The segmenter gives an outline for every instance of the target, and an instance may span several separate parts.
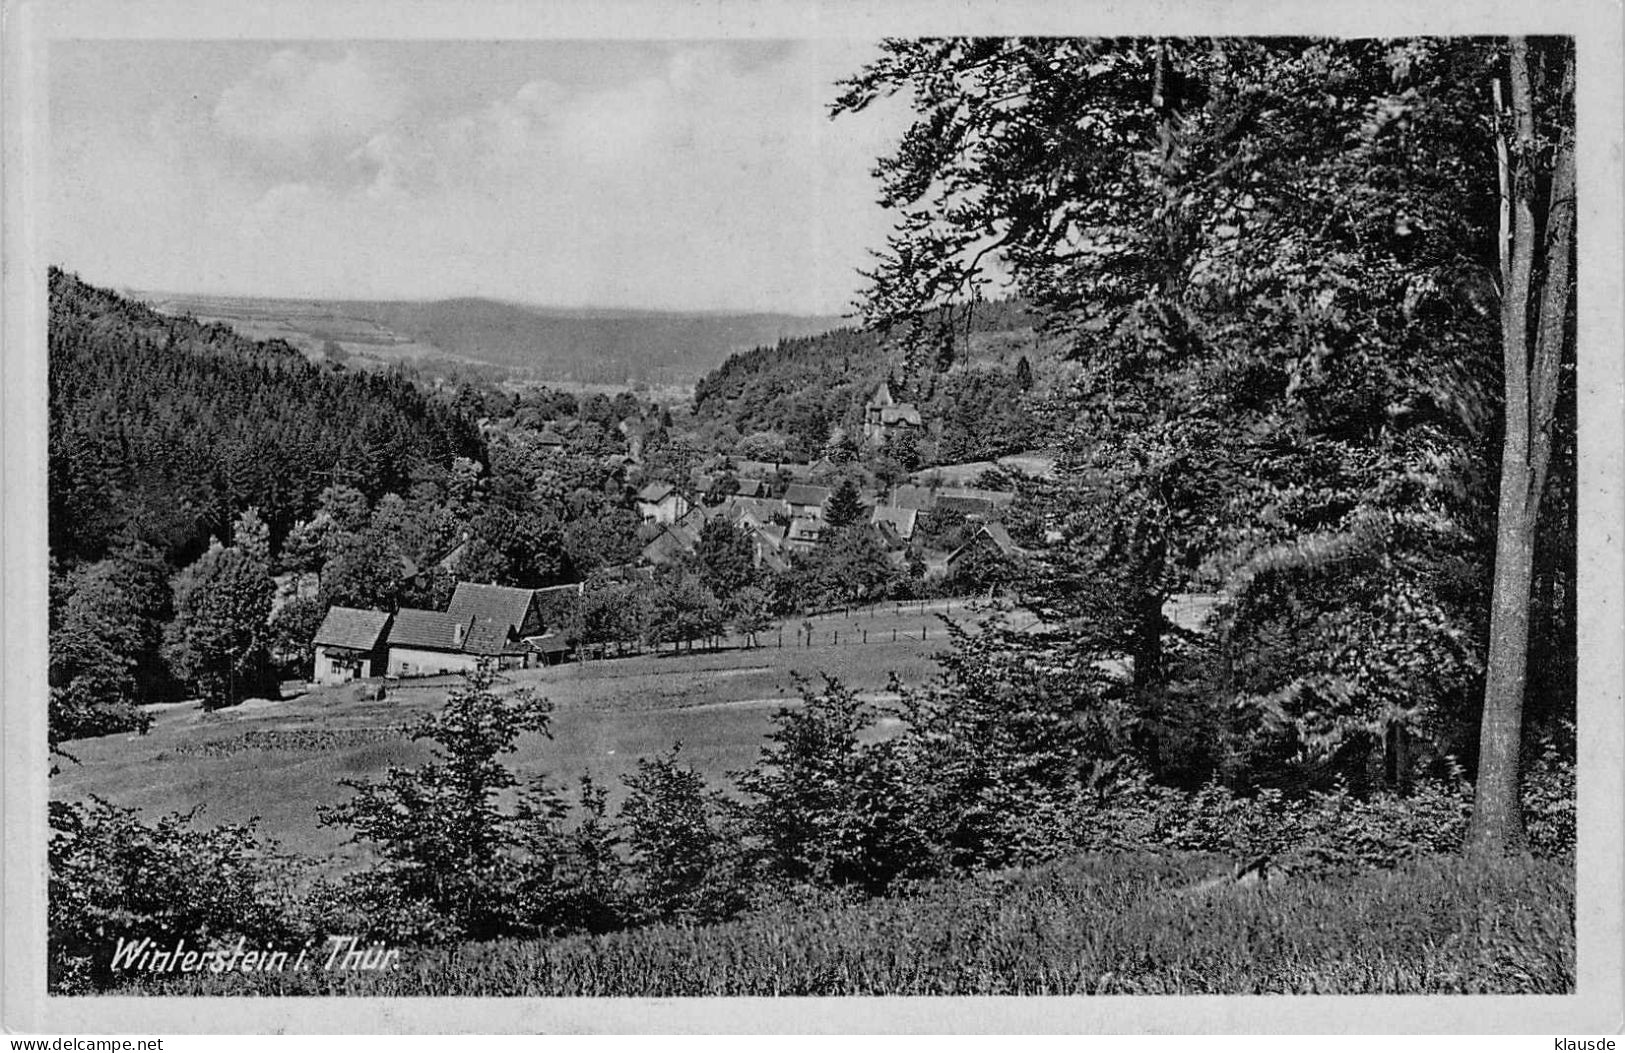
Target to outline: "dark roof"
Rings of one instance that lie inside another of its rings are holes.
[[[395,613],[394,623],[389,633],[388,642],[390,647],[407,647],[448,651],[461,651],[462,647],[457,640],[459,626],[467,623],[444,612],[402,608]]]
[[[371,651],[376,649],[390,622],[391,616],[388,612],[334,606],[329,608],[313,639],[313,645],[347,648],[362,651]]]
[[[891,507],[903,509],[929,510],[935,507],[936,494],[928,488],[910,485],[896,487],[889,503]]]
[[[765,491],[765,486],[760,479],[748,478],[739,480],[738,497],[753,498],[762,496]]]
[[[988,535],[1003,552],[1010,554],[1020,551],[1019,547],[1002,524],[995,522],[983,524],[982,532]]]
[[[963,487],[944,487],[937,492],[938,501],[953,498],[980,500],[994,506],[1002,506],[1011,504],[1016,496],[1010,491]]]
[[[645,546],[642,552],[643,558],[652,563],[664,563],[693,550],[698,541],[698,533],[678,522],[670,526]]]
[[[990,502],[980,498],[944,495],[939,497],[936,508],[948,512],[955,512],[967,515],[981,515],[992,511],[994,507]]]
[[[493,654],[522,651],[524,646],[511,638],[511,626],[474,617],[458,618],[447,612],[403,609],[396,613],[393,627],[389,635],[389,646],[474,654]]]
[[[905,424],[919,426],[923,423],[917,409],[911,404],[903,403],[894,405],[885,406],[880,413],[880,420],[883,425]]]
[[[723,514],[731,521],[736,522],[746,514],[753,516],[758,522],[766,524],[775,516],[789,516],[789,506],[785,501],[735,496],[727,499],[719,506]]]
[[[871,512],[871,522],[877,524],[887,524],[904,540],[911,538],[914,532],[919,511],[912,508],[900,508],[892,506],[877,505]]]
[[[957,549],[947,557],[947,563],[952,564],[958,562],[965,553],[982,544],[991,543],[999,552],[1008,557],[1023,555],[1025,551],[1015,543],[1004,526],[998,523],[985,523],[971,539]]]
[[[513,626],[488,620],[471,619],[461,648],[465,653],[490,655],[525,650],[525,646],[513,636]]]
[[[658,503],[675,489],[669,484],[661,483],[649,483],[638,492],[637,497],[639,501],[647,503]]]
[[[472,619],[482,622],[488,621],[500,626],[517,629],[523,626],[534,597],[533,590],[459,582],[447,607],[447,614],[457,620],[465,623]]]
[[[789,505],[820,506],[830,497],[831,490],[825,487],[796,483],[788,486],[784,496],[784,501]]]

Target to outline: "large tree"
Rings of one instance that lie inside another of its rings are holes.
[[[165,652],[178,677],[190,684],[208,709],[232,705],[257,692],[274,696],[278,686],[270,660],[270,616],[275,589],[257,518],[251,508],[238,522],[239,543],[228,548],[217,543],[177,577],[175,584],[175,620],[169,626]]]
[[[1483,660],[1488,558],[1494,547],[1492,445],[1496,438],[1495,169],[1483,103],[1485,75],[1505,49],[1491,40],[891,40],[882,57],[846,85],[837,113],[904,91],[917,112],[897,151],[879,163],[884,200],[901,218],[870,279],[867,320],[901,334],[914,370],[951,358],[954,327],[988,282],[990,261],[1041,309],[1045,326],[1069,345],[1081,380],[1064,398],[1062,481],[1049,495],[1050,574],[1035,594],[1050,614],[1115,636],[1149,698],[1162,688],[1165,596],[1190,585],[1225,590],[1233,650],[1207,672],[1213,692],[1279,730],[1284,755],[1333,758],[1380,748],[1391,729],[1422,731],[1446,751],[1463,750]],[[1259,640],[1297,640],[1266,665],[1249,659]],[[1562,83],[1560,64],[1545,64],[1546,90]]]
[[[1527,850],[1520,795],[1519,763],[1530,639],[1530,611],[1538,524],[1559,425],[1558,408],[1565,364],[1573,362],[1575,287],[1573,272],[1575,217],[1575,59],[1572,39],[1536,41],[1513,37],[1506,50],[1505,80],[1497,76],[1494,92],[1500,198],[1501,343],[1503,359],[1504,413],[1493,594],[1475,806],[1468,841],[1470,850],[1487,854],[1519,853]]]

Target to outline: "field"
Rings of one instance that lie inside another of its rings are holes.
[[[905,683],[921,683],[936,671],[932,654],[948,643],[939,616],[951,606],[940,602],[813,617],[813,646],[796,646],[801,621],[785,624],[781,648],[777,631],[762,634],[762,647],[744,649],[731,640],[716,652],[647,655],[507,673],[502,690],[533,687],[555,705],[552,740],[527,735],[508,762],[523,775],[545,775],[553,786],[572,787],[584,772],[607,786],[613,806],[624,791],[619,777],[635,770],[637,760],[682,744],[682,759],[722,788],[730,771],[747,768],[756,760],[773,712],[799,699],[795,676],[833,675],[872,698],[880,698],[893,672]],[[459,678],[437,677],[394,682],[383,701],[359,701],[354,686],[319,688],[282,701],[256,700],[209,714],[190,703],[160,708],[150,734],[111,736],[65,744],[79,764],[64,762],[52,782],[53,797],[80,801],[94,795],[139,811],[148,819],[202,805],[199,821],[207,825],[260,819],[260,831],[290,850],[329,862],[332,873],[348,869],[364,858],[342,830],[319,826],[315,808],[344,802],[350,793],[339,780],[376,778],[390,765],[417,765],[430,758],[427,746],[408,740],[401,729],[438,708]],[[964,604],[954,601],[950,617],[966,618]]]
[[[1073,858],[1047,866],[925,886],[911,895],[855,904],[816,901],[789,903],[713,927],[661,927],[604,936],[407,951],[397,971],[365,973],[315,966],[306,970],[190,977],[150,984],[151,993],[296,995],[617,996],[1542,993],[1571,993],[1575,982],[1573,866],[1549,861],[1476,864],[1453,858],[1426,859],[1396,870],[1297,885],[1204,887],[1203,879],[1225,865],[1221,859],[1186,854]]]

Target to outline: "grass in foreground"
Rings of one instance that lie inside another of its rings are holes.
[[[911,896],[854,904],[808,902],[764,910],[732,923],[706,928],[658,927],[632,933],[404,952],[400,971],[368,974],[341,971],[196,977],[151,985],[152,994],[648,996],[894,995],[1566,993],[1574,987],[1574,887],[1572,863],[1546,861],[1477,865],[1456,858],[1423,860],[1396,871],[1249,890],[1231,886],[1196,893],[1191,887],[1223,865],[1212,856],[1080,857],[1034,870],[924,886]]]

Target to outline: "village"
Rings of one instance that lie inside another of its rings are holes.
[[[943,484],[966,476],[963,465],[924,470],[888,489],[860,486],[830,458],[807,463],[710,456],[683,481],[649,481],[636,492],[636,509],[650,534],[635,564],[610,570],[636,582],[694,558],[706,524],[724,523],[748,542],[756,571],[772,575],[789,574],[796,557],[814,554],[839,530],[858,531],[904,576],[912,562],[922,583],[936,592],[952,593],[956,584],[980,589],[985,581],[965,582],[967,567],[1021,559],[1026,554],[1000,520],[1017,495],[1012,490]],[[381,677],[393,679],[468,671],[484,664],[505,670],[557,664],[582,657],[587,645],[579,630],[579,606],[589,586],[584,580],[528,589],[458,578],[446,609],[367,609],[336,605],[328,608],[312,640],[313,684],[330,685]],[[914,405],[895,401],[887,384],[882,383],[863,408],[863,444],[874,450],[924,426]],[[950,547],[934,547],[919,528],[923,516],[955,524]],[[456,577],[464,546],[458,545],[433,563]],[[547,428],[540,438],[545,445],[564,446],[556,431]],[[609,652],[600,639],[595,653],[601,658]]]

